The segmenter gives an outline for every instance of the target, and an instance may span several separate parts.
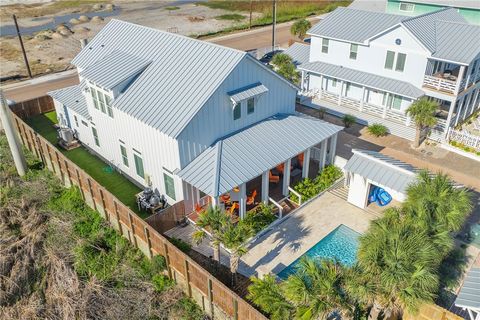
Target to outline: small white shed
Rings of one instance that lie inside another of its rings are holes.
[[[390,194],[394,200],[401,202],[405,201],[407,186],[416,180],[416,169],[412,166],[398,160],[374,151],[353,149],[353,155],[348,161],[344,168],[346,178],[346,182],[349,186],[348,201],[354,205],[363,209],[368,205],[368,198],[372,186],[377,186],[382,188]]]

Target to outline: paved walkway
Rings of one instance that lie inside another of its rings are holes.
[[[419,168],[427,169],[433,172],[442,172],[448,174],[457,182],[474,189],[480,192],[480,162],[465,157],[453,152],[444,149],[436,145],[422,145],[421,148],[415,149],[411,147],[412,142],[394,135],[389,135],[378,138],[368,134],[365,126],[357,124],[340,132],[337,148],[337,154],[342,157],[348,159],[352,156],[351,149],[356,148],[378,151]],[[318,117],[318,110],[298,105],[296,110],[317,117]],[[325,120],[339,125],[343,125],[341,119],[331,115],[325,115]]]

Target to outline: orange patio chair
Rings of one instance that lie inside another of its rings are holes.
[[[269,182],[274,183],[279,183],[280,179],[281,178],[277,175],[273,175],[271,171],[269,171]]]
[[[203,211],[203,207],[198,203],[195,205],[195,210],[198,214],[199,213]]]
[[[257,190],[254,190],[249,198],[248,196],[247,199],[246,204],[249,205],[253,205],[255,202],[255,198],[257,194]]]
[[[298,156],[299,167],[302,168],[303,168],[304,157],[304,153],[300,153]]]
[[[221,201],[226,204],[229,204],[230,202],[230,195],[228,194],[223,194],[221,197]]]
[[[284,165],[283,163],[278,165],[277,164],[276,168],[279,173],[283,175],[284,173]]]
[[[230,208],[229,213],[230,215],[234,215],[236,209],[239,209],[239,204],[236,202],[234,202]]]

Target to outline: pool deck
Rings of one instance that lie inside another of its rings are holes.
[[[249,251],[241,260],[239,267],[239,273],[248,276],[262,276],[269,273],[278,273],[297,259],[337,227],[342,224],[360,233],[364,233],[368,228],[370,221],[377,217],[372,214],[354,206],[330,192],[326,192],[321,196],[288,215],[285,219],[255,240],[249,246]],[[186,227],[177,227],[166,232],[167,236],[179,238],[192,244],[191,235],[195,228],[190,225]],[[213,255],[213,251],[206,240],[199,245],[192,245],[193,249],[207,256]],[[227,251],[222,250],[221,257],[221,263],[228,266],[229,260]]]
[[[341,224],[346,226],[360,233],[366,232],[370,223],[376,216],[352,205],[329,192],[327,192],[291,214],[283,221],[250,245],[248,253],[242,259],[242,271],[246,272],[248,276],[255,275],[261,277],[266,274],[271,273],[277,274],[293,262]]]

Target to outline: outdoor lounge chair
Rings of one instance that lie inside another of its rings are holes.
[[[269,182],[274,183],[279,183],[280,179],[281,178],[277,175],[273,175],[271,171],[269,171]]]
[[[239,209],[239,204],[236,202],[234,202],[230,208],[229,210],[229,214],[233,216],[235,212],[236,209]]]
[[[249,198],[248,196],[247,199],[246,204],[249,205],[253,205],[255,202],[255,198],[257,194],[257,190],[254,190]]]
[[[304,157],[304,153],[300,153],[299,155],[298,153],[298,164],[299,168],[303,168]]]

